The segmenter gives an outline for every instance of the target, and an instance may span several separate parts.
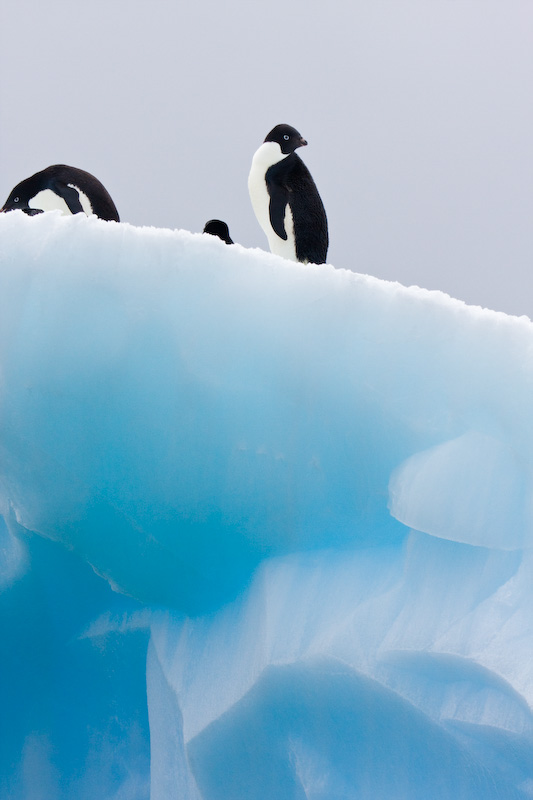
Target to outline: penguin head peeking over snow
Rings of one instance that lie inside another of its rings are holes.
[[[264,142],[274,142],[279,144],[282,154],[288,155],[294,152],[298,147],[307,146],[308,143],[294,127],[286,124],[279,124],[270,131],[265,138]]]
[[[6,212],[19,209],[31,216],[50,210],[59,210],[64,214],[84,213],[88,215],[93,214],[104,220],[119,222],[118,212],[111,197],[99,180],[89,173],[77,168],[64,165],[53,165],[33,175],[19,183],[11,192],[0,212]]]
[[[234,243],[230,236],[228,225],[223,221],[216,219],[212,219],[207,222],[204,227],[203,232],[217,237],[229,245],[234,244]]]

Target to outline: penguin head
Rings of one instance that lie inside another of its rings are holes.
[[[230,238],[228,225],[223,221],[216,219],[212,219],[205,224],[203,232],[216,236],[222,240],[227,244],[233,244],[232,238]]]
[[[29,186],[29,180],[24,180],[13,189],[0,211],[1,212],[6,212],[19,209],[31,216],[42,212],[41,209],[30,208],[29,203],[35,193],[32,187]]]
[[[272,129],[265,138],[264,142],[273,142],[279,144],[281,151],[284,155],[288,155],[296,150],[299,146],[306,146],[307,142],[295,128],[286,124],[279,124]]]

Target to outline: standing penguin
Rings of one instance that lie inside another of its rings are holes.
[[[48,210],[59,210],[66,214],[76,214],[82,212],[88,215],[94,214],[104,220],[119,221],[118,211],[111,197],[101,182],[88,172],[65,165],[53,165],[24,180],[14,188],[0,211],[4,212],[20,209],[31,216]]]
[[[248,180],[249,193],[256,217],[267,236],[271,251],[286,258],[306,263],[325,264],[328,248],[328,229],[325,209],[310,172],[294,150],[308,143],[295,128],[282,123],[272,129],[254,155]]]

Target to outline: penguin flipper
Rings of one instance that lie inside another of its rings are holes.
[[[288,203],[288,194],[286,189],[282,185],[267,181],[267,186],[270,197],[269,210],[269,214],[271,225],[275,233],[282,239],[286,241],[288,237],[285,228],[284,223],[286,207]]]
[[[61,181],[55,181],[53,185],[53,191],[64,200],[69,210],[73,215],[84,211],[83,210],[79,197],[79,193],[76,189]]]

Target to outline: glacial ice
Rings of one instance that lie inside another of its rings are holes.
[[[327,265],[305,266],[199,234],[130,226],[52,212],[30,218],[16,211],[0,216],[0,794],[8,800],[70,799],[137,800],[379,800],[533,798],[533,639],[532,476],[533,326],[529,320],[473,307],[436,292],[389,283]]]

